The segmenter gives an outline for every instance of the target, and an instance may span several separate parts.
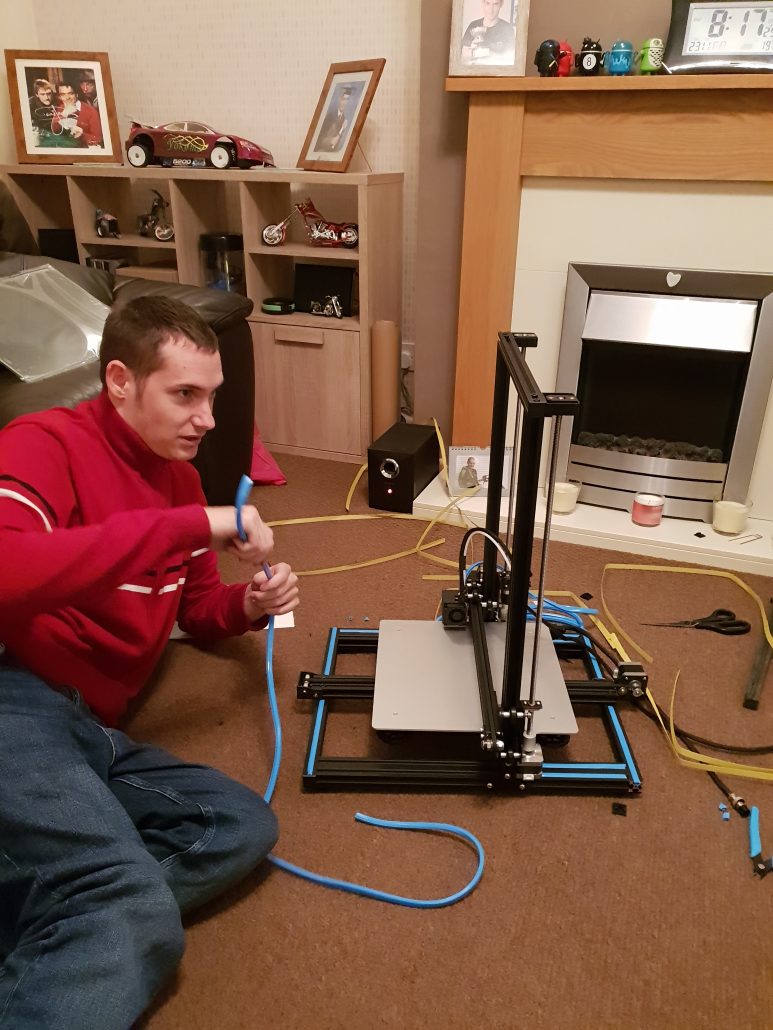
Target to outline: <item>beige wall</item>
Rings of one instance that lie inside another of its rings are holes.
[[[388,61],[363,133],[362,145],[371,168],[406,173],[404,339],[414,339],[417,305],[427,305],[417,362],[416,387],[423,419],[435,414],[446,422],[454,363],[454,339],[433,330],[432,303],[440,303],[444,310],[457,299],[426,284],[438,284],[443,252],[455,269],[458,265],[460,154],[456,152],[465,130],[466,98],[441,92],[452,0],[326,0],[298,0],[285,11],[253,0],[234,0],[220,7],[209,0],[137,0],[120,6],[72,0],[63,19],[60,0],[0,0],[0,36],[4,47],[105,50],[110,56],[122,136],[132,117],[161,122],[188,115],[237,131],[271,147],[280,165],[294,167],[330,62],[378,56]],[[773,200],[767,187],[732,186],[710,190],[677,183],[666,190],[647,184],[572,185],[558,181],[531,185],[525,190],[518,258],[515,328],[533,327],[543,336],[536,370],[545,389],[554,373],[566,267],[572,259],[770,270],[760,225],[771,224]],[[537,74],[531,63],[537,44],[549,35],[567,39],[578,48],[584,34],[600,36],[604,46],[623,36],[639,44],[646,36],[666,34],[670,0],[610,7],[605,0],[589,0],[578,6],[563,0],[531,0],[527,74]],[[0,160],[15,160],[7,95],[0,104]],[[696,241],[694,226],[706,226],[717,211],[733,245],[716,247],[719,232]],[[773,417],[769,417],[765,444],[755,471],[755,491],[762,496],[763,464],[773,459]],[[420,162],[425,201],[420,212],[417,204]],[[422,267],[434,268],[428,278],[416,265],[416,254],[421,245]],[[351,168],[368,167],[358,152]],[[773,497],[760,504],[773,512]],[[436,226],[444,219],[442,244]],[[437,37],[430,39],[434,17]]]
[[[360,139],[363,153],[356,152],[349,170],[403,171],[405,175],[405,285],[412,283],[415,249],[414,231],[418,148],[418,105],[420,4],[412,0],[324,0],[296,0],[289,5],[241,0],[220,4],[205,0],[133,0],[123,5],[70,0],[65,17],[60,0],[0,0],[0,11],[7,11],[8,26],[0,19],[3,47],[106,51],[109,55],[122,141],[132,118],[157,123],[188,117],[202,120],[226,131],[236,131],[270,148],[281,168],[295,166],[330,63],[385,56],[387,63]],[[15,159],[8,119],[0,128],[0,142],[7,161]],[[406,288],[404,318],[409,336],[412,319],[413,292]]]
[[[568,262],[595,262],[772,273],[773,269],[769,240],[759,227],[773,224],[773,189],[767,184],[735,183],[731,184],[627,182],[614,183],[585,180],[526,180],[522,201],[515,283],[512,329],[537,332],[540,344],[528,361],[541,388],[550,390],[555,384]],[[773,519],[773,480],[769,471],[773,462],[773,404],[770,399],[750,489],[755,518]]]
[[[34,5],[30,3],[21,3],[14,0],[0,0],[0,39],[4,49],[28,48],[33,49],[37,48],[38,42]],[[16,155],[8,94],[8,88],[5,61],[0,68],[0,163],[16,161]]]

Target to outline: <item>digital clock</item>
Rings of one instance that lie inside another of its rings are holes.
[[[662,66],[665,73],[773,71],[773,0],[761,0],[756,4],[745,2],[712,3],[687,0],[672,0],[672,16]]]

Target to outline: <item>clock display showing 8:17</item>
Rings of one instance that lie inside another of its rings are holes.
[[[712,3],[691,3],[689,10],[689,17],[682,54],[699,54],[748,55],[773,53],[773,5],[758,5],[738,3],[719,5]]]

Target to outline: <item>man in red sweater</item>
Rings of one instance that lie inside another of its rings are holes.
[[[142,690],[176,624],[199,640],[212,641],[265,626],[269,615],[289,612],[298,605],[297,577],[284,562],[254,575],[248,584],[223,585],[213,550],[229,549],[257,567],[270,555],[274,537],[252,505],[241,510],[245,540],[238,534],[234,507],[208,507],[190,460],[213,423],[212,402],[222,376],[216,336],[191,308],[165,298],[145,297],[112,310],[105,325],[100,357],[103,392],[74,409],[55,409],[17,419],[0,432],[0,634],[5,647],[0,670],[0,1028],[129,1029],[179,962],[184,947],[181,914],[216,896],[262,862],[277,840],[276,818],[261,797],[215,770],[185,763],[159,749],[136,743],[114,727],[130,699]]]

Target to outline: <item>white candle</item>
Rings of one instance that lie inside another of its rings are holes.
[[[576,506],[580,489],[580,484],[569,482],[555,482],[554,487],[552,509],[553,513],[567,514],[572,512]]]
[[[750,506],[739,502],[727,501],[715,501],[713,511],[713,529],[720,533],[736,535],[741,533],[746,529]]]

